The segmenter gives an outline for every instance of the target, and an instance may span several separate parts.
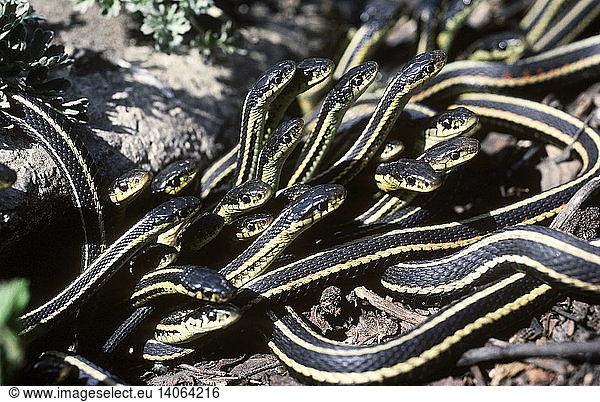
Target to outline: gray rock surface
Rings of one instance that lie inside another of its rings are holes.
[[[211,64],[194,50],[169,55],[155,51],[151,43],[132,38],[131,33],[135,23],[126,15],[110,18],[101,17],[97,6],[80,15],[72,10],[72,0],[32,0],[36,13],[46,17],[48,27],[56,32],[54,43],[63,44],[68,53],[76,57],[76,64],[69,75],[72,85],[67,94],[68,99],[89,97],[89,132],[83,139],[99,168],[98,183],[102,192],[116,176],[136,166],[155,172],[172,161],[183,158],[195,158],[203,168],[237,141],[241,106],[248,87],[268,66],[287,58],[298,60],[311,56],[325,56],[330,54],[336,33],[326,14],[331,10],[330,2],[320,2],[319,6],[303,4],[286,13],[271,14],[263,7],[255,6],[250,10],[257,22],[241,28],[240,32],[247,54],[219,55]],[[30,263],[27,254],[35,253],[40,243],[55,243],[58,248],[48,254],[44,261],[62,253],[61,244],[78,242],[77,221],[66,186],[53,162],[41,147],[20,135],[0,132],[0,161],[16,171],[19,178],[13,187],[0,193],[0,267],[6,274]]]

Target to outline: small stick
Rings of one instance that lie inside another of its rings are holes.
[[[401,307],[385,299],[366,288],[361,286],[354,289],[354,292],[358,298],[365,300],[375,307],[395,317],[412,324],[419,324],[425,321],[426,317],[421,316],[407,309]]]
[[[221,377],[223,376],[227,376],[229,373],[222,371],[219,370],[205,369],[197,367],[187,364],[180,364],[178,367],[185,370],[191,371],[197,374],[204,375],[212,375]]]
[[[470,370],[472,374],[477,382],[476,385],[479,386],[484,386],[488,385],[481,370],[479,366],[475,365],[474,365],[470,367]]]
[[[596,359],[600,358],[600,341],[592,341],[590,342],[570,342],[535,344],[508,344],[505,346],[489,346],[470,350],[464,353],[458,361],[456,366],[471,366],[485,362],[492,362],[506,360],[516,360],[524,358],[537,357],[576,358],[582,358],[585,353],[585,358],[592,358]]]
[[[283,366],[283,364],[278,360],[274,360],[276,361],[267,362],[262,366],[261,367],[257,367],[253,369],[243,373],[244,377],[248,378],[252,376],[263,372],[269,370],[279,367]]]
[[[565,224],[574,214],[578,210],[581,205],[590,195],[594,191],[600,186],[600,177],[595,177],[589,181],[577,191],[560,212],[554,219],[549,228],[551,228],[560,230]]]

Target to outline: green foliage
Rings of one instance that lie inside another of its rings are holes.
[[[27,0],[0,0],[0,108],[9,108],[6,93],[24,93],[43,100],[65,114],[79,120],[84,120],[87,106],[86,98],[70,102],[64,102],[62,95],[71,84],[68,80],[59,76],[60,72],[73,61],[64,51],[64,47],[60,45],[50,44],[55,34],[51,31],[42,29],[40,25],[41,17],[35,15],[32,7]]]
[[[86,10],[97,1],[100,5],[103,15],[116,15],[123,9],[130,13],[139,13],[143,18],[140,30],[144,35],[151,35],[155,42],[156,48],[166,52],[170,52],[180,47],[186,37],[191,37],[190,45],[198,49],[203,55],[208,56],[217,48],[226,53],[241,52],[232,29],[231,21],[225,21],[221,26],[219,32],[214,32],[202,26],[198,21],[197,17],[209,14],[211,9],[216,9],[213,0],[74,0],[76,9],[82,11]]]
[[[197,36],[191,43],[191,45],[198,49],[203,56],[208,57],[210,54],[211,50],[217,48],[227,54],[238,53],[244,53],[244,50],[240,48],[236,37],[232,33],[232,23],[229,20],[222,25],[219,33],[206,30],[203,34]]]
[[[0,385],[7,385],[15,371],[19,369],[23,364],[24,360],[24,353],[20,338],[17,334],[16,326],[14,321],[17,316],[23,312],[29,301],[29,289],[27,281],[20,279],[12,279],[14,280],[0,282]]]

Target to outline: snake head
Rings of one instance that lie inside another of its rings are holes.
[[[446,53],[440,50],[432,50],[418,55],[409,62],[396,76],[410,83],[409,87],[412,89],[417,89],[419,88],[433,77],[445,66],[447,59]]]
[[[338,184],[325,184],[315,186],[299,197],[286,208],[281,215],[289,213],[291,219],[303,222],[304,225],[308,221],[312,222],[322,218],[329,214],[338,208],[344,200],[346,196],[346,189],[342,186]]]
[[[217,272],[208,268],[194,265],[189,265],[184,267],[184,273],[181,280],[188,289],[195,291],[199,299],[211,302],[223,302],[229,300],[233,295],[236,289],[233,285]]]
[[[258,103],[266,103],[268,99],[272,99],[273,95],[278,93],[289,83],[293,76],[296,68],[294,61],[286,60],[279,63],[265,71],[254,84],[250,90],[248,96],[254,97]]]
[[[375,78],[378,71],[378,64],[373,61],[368,61],[352,68],[345,74],[340,79],[334,87],[328,94],[324,104],[336,105],[339,107],[348,107],[365,91]]]
[[[308,58],[303,60],[296,65],[296,75],[300,75],[302,79],[307,85],[312,86],[330,76],[333,71],[334,65],[332,60],[325,58]]]

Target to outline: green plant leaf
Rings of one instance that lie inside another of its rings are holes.
[[[57,104],[56,100],[62,100],[58,104],[57,111],[81,121],[86,119],[85,110],[77,109],[68,111],[64,108],[61,95],[69,85],[63,74],[56,74],[74,61],[64,51],[64,46],[50,44],[55,34],[51,31],[43,29],[40,25],[42,18],[34,14],[33,9],[27,0],[0,0],[0,80],[4,86],[0,90],[0,108],[4,109],[8,108],[8,98],[4,92],[11,93],[23,92],[50,104]],[[116,0],[110,0],[113,7]],[[91,4],[85,1],[80,3]]]
[[[14,280],[0,282],[0,327],[5,326],[10,319],[24,310],[29,300],[29,289],[28,282],[23,279],[12,279]]]

